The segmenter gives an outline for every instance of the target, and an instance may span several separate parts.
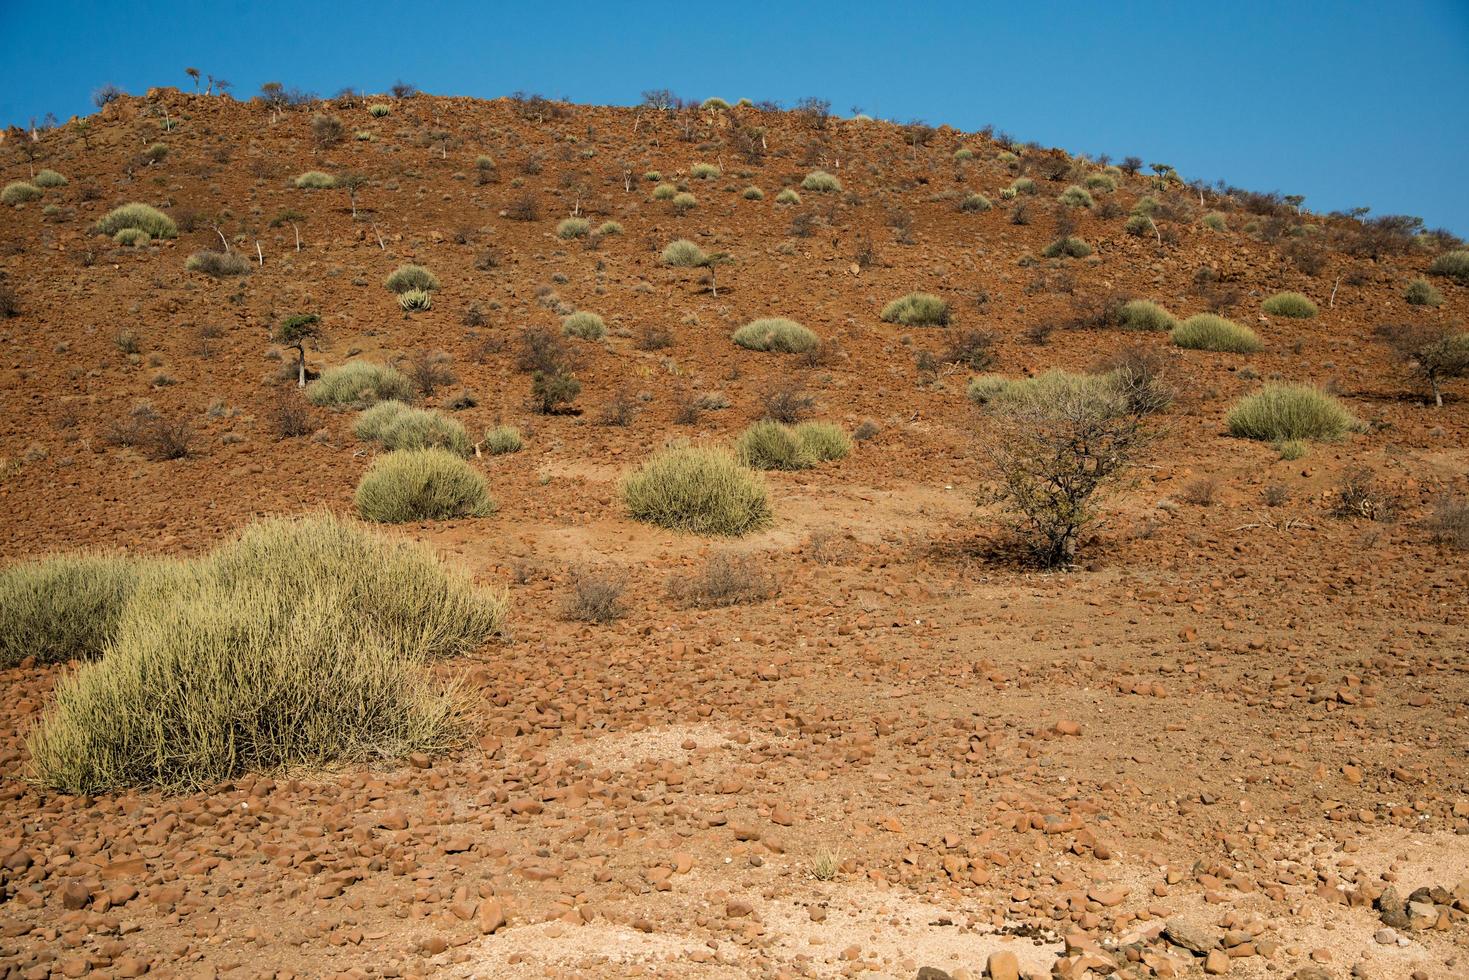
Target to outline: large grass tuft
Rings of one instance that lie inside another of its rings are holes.
[[[1189,318],[1173,329],[1172,338],[1175,345],[1183,348],[1235,353],[1253,353],[1262,349],[1263,345],[1255,331],[1214,314],[1200,313]]]
[[[1333,440],[1341,438],[1354,424],[1353,417],[1335,398],[1313,387],[1293,384],[1271,383],[1237,403],[1229,412],[1226,420],[1230,433],[1238,437],[1274,442],[1294,440]]]
[[[1469,285],[1469,249],[1460,249],[1441,254],[1432,263],[1429,268],[1430,273],[1444,276],[1452,279],[1463,285]]]
[[[57,555],[0,569],[0,653],[0,668],[11,668],[29,656],[41,663],[96,659],[114,633],[125,605],[135,589],[143,566],[122,556],[103,554]]]
[[[468,455],[471,448],[469,434],[461,423],[434,410],[413,408],[397,400],[388,400],[376,404],[362,412],[354,426],[354,434],[360,439],[379,442],[389,451],[438,447],[462,456]]]
[[[140,203],[130,203],[121,206],[110,212],[99,221],[96,227],[97,232],[111,236],[125,228],[132,228],[147,233],[150,237],[171,239],[177,237],[177,227],[174,221],[162,212],[148,205]]]
[[[736,441],[736,451],[741,462],[755,469],[792,471],[811,468],[816,465],[817,458],[803,442],[793,428],[774,421],[762,420],[750,425]]]
[[[1178,325],[1176,319],[1158,304],[1148,300],[1130,300],[1122,306],[1119,315],[1120,324],[1124,329],[1150,331],[1170,331]]]
[[[484,477],[460,457],[442,448],[397,450],[376,458],[357,486],[355,501],[359,515],[366,520],[388,523],[486,516],[495,512],[497,505],[490,495]]]
[[[1264,301],[1262,307],[1264,312],[1272,315],[1298,319],[1308,319],[1317,315],[1318,309],[1314,302],[1301,293],[1288,291],[1275,294]]]
[[[821,341],[814,332],[794,321],[784,318],[764,318],[755,320],[735,330],[731,337],[735,344],[746,349],[765,352],[796,353],[808,352],[818,347]]]
[[[436,277],[425,267],[413,264],[404,264],[395,269],[384,281],[385,288],[397,294],[402,294],[413,290],[432,291],[440,289],[440,284]]]
[[[41,188],[31,183],[23,181],[15,181],[6,185],[0,193],[0,201],[7,205],[17,205],[40,199],[44,193]]]
[[[314,405],[336,407],[360,407],[387,400],[410,401],[416,388],[410,379],[394,367],[367,361],[352,361],[327,370],[305,390],[307,397]]]
[[[945,325],[949,324],[950,314],[948,304],[938,296],[921,292],[913,292],[888,303],[881,312],[881,319],[886,322],[912,326]]]
[[[661,260],[666,265],[674,267],[695,267],[703,265],[708,259],[706,253],[695,243],[686,239],[679,239],[672,242],[664,248],[661,254]]]
[[[738,536],[766,527],[772,518],[762,477],[737,461],[727,450],[704,446],[675,446],[656,453],[623,479],[620,490],[632,518],[667,528],[707,535]]]

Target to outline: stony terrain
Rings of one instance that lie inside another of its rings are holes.
[[[476,695],[482,735],[472,749],[378,768],[261,774],[190,796],[65,797],[26,781],[25,737],[64,668],[9,669],[0,710],[0,977],[982,977],[1469,977],[1469,559],[1423,527],[1438,494],[1469,489],[1469,388],[1431,408],[1372,335],[1383,321],[1465,322],[1469,288],[1438,278],[1442,307],[1408,307],[1401,291],[1433,255],[1324,250],[1312,275],[1222,196],[1190,215],[1184,188],[1157,239],[1124,233],[1124,216],[1152,179],[1131,177],[1113,194],[1121,213],[1076,218],[1091,258],[1042,261],[1059,184],[1045,180],[1024,226],[998,194],[1016,175],[991,138],[940,129],[915,146],[892,124],[737,110],[673,113],[415,96],[375,119],[360,105],[286,109],[160,90],[44,136],[38,161],[70,182],[0,216],[0,261],[20,312],[0,322],[0,559],[87,547],[198,554],[256,515],[324,507],[345,512],[372,452],[351,435],[352,414],[313,409],[309,437],[279,439],[272,420],[295,380],[270,330],[287,313],[319,311],[328,335],[309,367],[445,351],[458,378],[425,400],[441,408],[463,390],[477,403],[454,413],[473,429],[511,421],[527,435],[524,452],[479,460],[501,508],[494,517],[401,528],[512,597],[512,637],[440,668]],[[957,370],[918,371],[914,356],[966,328],[993,332],[999,372],[1081,369],[1134,342],[1164,353],[1178,398],[1074,570],[1042,574],[1005,559],[993,510],[975,502],[985,478],[986,427]],[[877,428],[845,461],[770,478],[775,526],[738,542],[707,541],[631,522],[615,492],[620,474],[672,437],[727,439],[759,415],[762,394],[794,378],[815,396],[818,418]],[[1079,300],[1122,290],[1192,314],[1220,284],[1238,294],[1226,311],[1267,341],[1251,356],[1172,350],[1166,336],[1062,327],[1037,344],[1035,326],[1072,317]],[[1367,426],[1294,462],[1224,432],[1228,405],[1274,376],[1332,387]],[[573,308],[600,312],[612,334],[584,348],[578,414],[534,415],[515,354],[521,332]],[[781,585],[771,600],[712,611],[684,608],[667,586],[728,548],[752,555]],[[108,437],[143,402],[194,429],[191,456],[159,462]],[[134,199],[162,207],[187,227],[177,239],[128,249],[89,231],[108,209]],[[815,362],[736,348],[729,331],[757,316],[791,316],[828,341]],[[574,573],[592,567],[626,579],[626,615],[604,626],[567,622],[561,610]],[[1343,476],[1365,466],[1395,505],[1389,521],[1340,518],[1330,504]],[[916,288],[944,295],[956,310],[950,328],[901,328],[878,320],[884,302]],[[381,279],[410,260],[431,267],[443,285],[430,312],[401,314]],[[714,295],[699,272],[662,267],[658,250],[680,236],[731,256]],[[248,276],[219,279],[184,271],[184,258],[225,238],[253,263]],[[292,178],[310,169],[366,174],[356,221],[345,191],[295,189]],[[1308,293],[1322,309],[1311,321],[1263,316],[1259,300],[1284,288]],[[688,184],[699,203],[684,216],[649,198],[648,170]],[[592,243],[557,238],[556,222],[574,212],[625,230]],[[847,192],[773,201],[818,166],[840,176]],[[317,147],[313,111],[345,120],[346,141]],[[729,405],[678,423],[683,400],[717,392]],[[628,426],[600,424],[619,393],[636,405]],[[5,145],[3,180],[25,179],[28,161]],[[740,153],[740,127],[764,126],[763,152]],[[505,214],[528,192],[540,207],[536,221]],[[669,349],[641,349],[647,327],[672,333]],[[981,214],[955,206],[971,190],[996,202]],[[1225,233],[1200,226],[1204,209],[1228,215]],[[694,162],[720,165],[723,177],[687,178]]]

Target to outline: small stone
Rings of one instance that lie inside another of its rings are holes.
[[[1391,928],[1384,928],[1377,930],[1374,934],[1374,938],[1377,943],[1384,945],[1392,945],[1396,944],[1399,937],[1397,932]]]
[[[1204,965],[1204,973],[1211,975],[1222,975],[1228,972],[1231,961],[1229,955],[1222,950],[1216,948],[1208,952]]]

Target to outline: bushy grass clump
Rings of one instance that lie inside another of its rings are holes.
[[[764,480],[724,449],[704,446],[673,446],[655,454],[624,478],[619,491],[633,519],[672,529],[706,535],[739,536],[767,526],[772,519]]]
[[[373,760],[444,748],[460,740],[465,718],[456,694],[434,682],[424,668],[428,659],[473,650],[502,629],[506,608],[504,596],[481,592],[419,548],[387,541],[328,515],[264,521],[202,560],[173,563],[166,579],[142,577],[109,631],[105,657],[59,682],[52,704],[29,741],[34,773],[44,783],[71,794],[96,793],[135,785],[194,791],[250,771]]]
[[[199,271],[216,278],[247,274],[251,268],[249,262],[238,253],[230,252],[221,253],[210,250],[202,250],[192,254],[186,261],[185,268],[189,271]]]
[[[622,224],[614,220],[608,220],[599,225],[595,232],[598,236],[607,237],[605,236],[621,235],[625,232]]]
[[[7,205],[17,205],[40,199],[43,195],[43,190],[31,183],[23,181],[15,181],[6,185],[0,193],[0,201]]]
[[[557,224],[556,233],[561,239],[572,239],[584,237],[590,232],[590,224],[588,220],[580,217],[570,217]]]
[[[840,427],[832,423],[817,421],[809,421],[798,424],[795,428],[795,432],[802,445],[820,462],[832,461],[844,458],[849,455],[852,447],[852,440]]]
[[[1095,203],[1091,194],[1084,188],[1078,185],[1070,185],[1057,199],[1063,204],[1070,207],[1093,208]]]
[[[935,295],[922,292],[912,292],[890,302],[882,310],[881,319],[886,322],[912,326],[943,326],[949,324],[950,312],[947,302]]]
[[[367,361],[351,361],[338,367],[328,369],[306,389],[306,396],[314,405],[334,407],[360,407],[386,400],[411,401],[415,390],[413,382],[395,367]]]
[[[1317,315],[1317,305],[1302,293],[1286,291],[1271,296],[1263,302],[1262,309],[1268,314],[1298,319],[1308,319]]]
[[[1293,384],[1271,383],[1237,403],[1228,413],[1226,422],[1231,434],[1238,437],[1275,442],[1294,440],[1333,440],[1341,438],[1354,424],[1354,419],[1338,400],[1314,387]]]
[[[384,285],[389,291],[400,294],[413,290],[434,291],[440,288],[439,280],[426,268],[415,264],[404,264],[395,269],[384,281]]]
[[[1116,180],[1112,175],[1105,173],[1094,173],[1087,176],[1084,183],[1087,189],[1101,193],[1110,193],[1116,190],[1117,185]]]
[[[1190,349],[1237,353],[1255,353],[1264,347],[1255,331],[1214,314],[1199,313],[1180,323],[1172,332],[1173,343],[1177,346]]]
[[[1469,249],[1459,249],[1442,254],[1433,261],[1429,269],[1430,273],[1445,276],[1465,285],[1469,285]]]
[[[1119,313],[1120,325],[1125,329],[1151,331],[1170,331],[1178,325],[1176,319],[1158,304],[1148,300],[1139,299],[1130,301],[1123,305]]]
[[[707,255],[697,244],[686,239],[678,239],[666,246],[661,254],[661,261],[666,265],[676,267],[694,267],[702,265],[707,261]]]
[[[1223,213],[1215,211],[1205,214],[1201,220],[1202,224],[1211,230],[1220,232],[1227,231],[1227,226],[1226,219]]]
[[[492,456],[518,452],[523,448],[523,441],[520,431],[515,426],[500,425],[487,429],[481,442],[482,450]]]
[[[764,318],[755,320],[737,329],[731,336],[734,343],[746,349],[765,352],[796,353],[808,352],[819,346],[820,340],[814,332],[794,321],[784,318]]]
[[[808,174],[802,181],[801,187],[806,190],[825,193],[842,191],[842,185],[838,178],[822,170],[816,170]]]
[[[472,448],[468,432],[460,422],[435,410],[414,408],[396,399],[376,403],[361,413],[354,426],[354,434],[360,439],[379,442],[387,450],[420,449],[434,447],[445,449],[460,456],[467,456]]]
[[[1090,255],[1092,251],[1091,247],[1081,238],[1074,236],[1067,236],[1058,239],[1046,246],[1042,252],[1043,256],[1049,258],[1084,258]]]
[[[112,236],[114,242],[120,245],[131,247],[145,245],[152,241],[151,236],[146,232],[136,228],[122,228]]]
[[[607,330],[603,318],[594,312],[586,311],[578,311],[564,318],[563,323],[563,333],[567,336],[593,341],[601,340],[606,336]]]
[[[1112,374],[1075,374],[1057,368],[1032,377],[1015,379],[993,374],[980,375],[970,381],[967,391],[968,398],[978,405],[1006,412],[1032,412],[1044,415],[1052,407],[1080,402],[1093,404],[1100,408],[1115,409],[1122,407],[1124,397],[1118,386],[1118,378]]]
[[[778,204],[800,204],[801,200],[800,195],[794,190],[789,188],[785,188],[776,195],[775,202]]]
[[[146,204],[138,203],[130,203],[121,206],[110,212],[99,221],[96,227],[98,233],[112,236],[124,228],[132,228],[145,232],[151,237],[157,239],[171,239],[177,237],[177,227],[174,221],[161,211]]]
[[[668,183],[658,183],[650,194],[654,200],[672,200],[678,192],[677,188],[674,184]]]
[[[83,554],[52,556],[0,569],[0,623],[0,668],[11,668],[29,656],[44,664],[97,659],[115,632],[117,624],[143,570],[142,564],[119,555]]]
[[[976,193],[969,193],[962,200],[960,204],[960,210],[969,213],[987,212],[993,207],[992,202],[982,194]]]
[[[497,505],[490,495],[483,476],[458,455],[441,448],[398,450],[377,457],[357,486],[355,501],[359,515],[366,520],[387,523],[486,516],[495,512]]]
[[[299,189],[333,189],[336,185],[336,179],[331,175],[321,171],[307,171],[297,176],[294,181],[294,186]]]
[[[972,160],[975,155],[973,150],[967,147],[960,147],[953,152],[953,159],[957,162]]]
[[[741,463],[754,469],[792,471],[810,468],[816,465],[817,459],[792,427],[770,420],[761,420],[749,426],[736,441],[735,449]]]
[[[752,200],[756,201],[763,200],[764,196],[764,192],[758,187],[754,186],[750,186],[745,188],[742,193],[742,197],[747,200]]]
[[[1407,302],[1412,305],[1435,307],[1441,306],[1444,300],[1442,293],[1424,278],[1416,278],[1411,280],[1405,290],[1404,296]]]
[[[1033,195],[1039,192],[1034,179],[1027,177],[1018,177],[1011,182],[1010,189],[1017,194]]]
[[[671,205],[678,214],[683,214],[697,205],[697,198],[693,194],[686,192],[681,192],[674,195],[671,201]]]
[[[690,169],[690,175],[696,179],[713,179],[721,176],[722,172],[719,167],[712,164],[704,163],[694,163]]]
[[[51,169],[42,169],[32,178],[31,183],[40,188],[52,188],[64,186],[68,183],[67,177]]]

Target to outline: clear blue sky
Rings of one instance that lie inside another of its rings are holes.
[[[461,3],[93,2],[0,0],[0,124],[91,111],[90,92],[106,81],[138,94],[151,85],[187,85],[186,64],[231,81],[243,99],[269,79],[327,96],[346,86],[380,92],[400,77],[429,93],[493,97],[521,89],[585,103],[635,103],[643,89],[667,87],[685,96],[793,100],[810,94],[828,99],[843,115],[855,104],[874,116],[976,129],[988,122],[1020,138],[1077,151],[1172,163],[1186,178],[1223,179],[1244,188],[1306,194],[1308,207],[1323,211],[1369,204],[1375,213],[1410,213],[1469,237],[1469,0],[1374,2],[1093,2],[1085,4],[849,3]]]

